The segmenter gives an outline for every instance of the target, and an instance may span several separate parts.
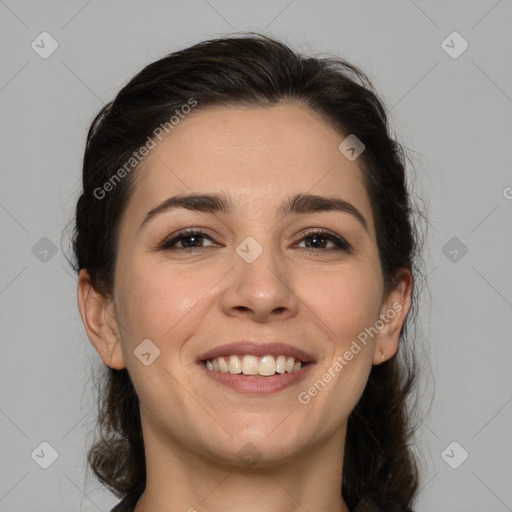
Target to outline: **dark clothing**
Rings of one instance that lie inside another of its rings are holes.
[[[409,508],[405,508],[393,502],[390,502],[383,499],[374,494],[367,494],[359,503],[353,512],[412,512]],[[129,496],[127,496],[113,508],[110,512],[132,512],[138,499],[139,498],[133,498],[130,500]]]

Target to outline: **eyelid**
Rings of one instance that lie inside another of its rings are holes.
[[[348,252],[353,252],[352,245],[342,236],[325,228],[308,228],[308,230],[300,235],[299,243],[305,238],[309,236],[315,235],[319,235],[323,236],[337,245],[339,250],[344,250]],[[327,250],[322,251],[326,252]]]
[[[213,236],[209,235],[206,228],[184,228],[170,235],[166,235],[157,245],[155,249],[156,251],[163,250],[171,248],[173,244],[177,243],[181,238],[185,238],[188,236],[198,235],[211,240],[212,242],[217,243]]]
[[[195,235],[208,239],[215,244],[218,244],[214,237],[208,234],[206,228],[185,228],[163,238],[156,246],[155,251],[164,250],[169,250],[173,249],[178,251],[191,252],[202,249],[206,249],[206,247],[177,248],[173,246],[182,239]],[[310,227],[306,232],[302,232],[296,244],[300,243],[306,238],[315,235],[321,236],[338,246],[334,249],[310,248],[301,248],[309,252],[318,252],[344,251],[349,253],[353,253],[353,247],[344,237],[324,228]]]

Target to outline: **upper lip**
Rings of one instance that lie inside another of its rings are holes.
[[[211,349],[205,352],[198,357],[197,362],[204,361],[218,357],[233,355],[252,355],[258,357],[269,355],[276,356],[283,355],[288,357],[292,357],[305,363],[314,362],[314,357],[310,354],[294,346],[279,342],[267,343],[264,342],[258,343],[247,341],[241,341],[222,345]]]

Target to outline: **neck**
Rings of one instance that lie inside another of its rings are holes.
[[[133,512],[212,512],[216,511],[231,512],[239,511],[294,512],[349,512],[341,496],[342,467],[345,432],[338,433],[327,441],[287,460],[280,460],[274,464],[268,463],[264,467],[220,464],[216,461],[190,450],[184,451],[183,446],[174,445],[169,439],[148,426],[145,433],[146,467],[147,472],[146,487]]]

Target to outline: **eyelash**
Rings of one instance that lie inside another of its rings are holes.
[[[200,236],[203,238],[207,238],[215,243],[213,239],[201,230],[192,228],[180,231],[175,235],[162,241],[157,248],[160,250],[166,250],[181,251],[187,253],[192,253],[201,249],[206,249],[203,247],[199,247],[183,248],[173,247],[178,241],[194,236]],[[348,253],[352,252],[352,248],[348,242],[342,238],[324,229],[317,229],[306,233],[300,240],[300,242],[306,238],[310,238],[315,236],[319,236],[332,242],[339,247],[336,249],[306,248],[306,252],[311,253],[316,253],[319,251],[340,250]]]

